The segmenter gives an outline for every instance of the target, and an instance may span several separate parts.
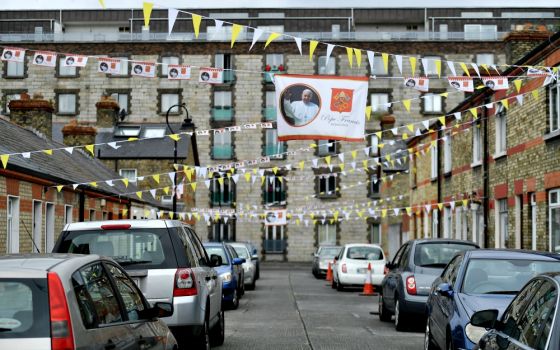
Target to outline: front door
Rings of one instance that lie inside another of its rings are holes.
[[[399,224],[394,224],[389,226],[388,235],[388,248],[389,256],[391,257],[395,255],[401,244],[401,239],[400,241],[401,233],[401,225]]]

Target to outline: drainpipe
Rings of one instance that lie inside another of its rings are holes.
[[[484,193],[483,202],[483,216],[484,226],[483,230],[484,238],[484,246],[486,249],[489,245],[488,227],[489,211],[489,166],[488,161],[489,157],[488,134],[488,108],[484,106],[483,111],[482,121],[483,131],[483,189]],[[485,105],[491,102],[490,96],[485,99]]]
[[[83,189],[82,190],[79,194],[79,222],[83,222],[85,218],[85,193]]]
[[[438,138],[437,145],[437,203],[442,203],[442,181],[443,175],[442,148],[444,147],[440,147],[440,142],[438,141],[442,139],[443,130],[442,130],[444,125],[440,128],[438,128],[437,135],[437,140]],[[444,212],[440,212],[438,207],[438,237],[443,237],[442,223],[443,213]]]

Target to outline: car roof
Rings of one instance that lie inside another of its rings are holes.
[[[224,246],[224,242],[204,242],[203,244],[204,246],[213,247],[222,247]]]
[[[372,247],[381,248],[378,244],[362,243],[352,243],[350,244],[345,244],[344,247],[356,247],[361,246]]]
[[[131,224],[131,229],[140,228],[160,228],[175,227],[186,226],[181,222],[177,220],[164,220],[150,219],[146,220],[142,219],[143,220],[112,220],[98,221],[78,222],[67,224],[64,229],[66,231],[90,230],[101,229],[101,225],[108,225]]]
[[[249,248],[246,243],[234,242],[227,242],[227,244],[231,245],[233,247],[243,247],[249,250]]]
[[[463,254],[468,254],[471,259],[481,258],[496,259],[527,259],[545,261],[560,261],[560,254],[548,252],[526,250],[516,249],[478,249],[465,252]]]
[[[477,244],[471,241],[467,240],[452,239],[440,238],[431,238],[427,239],[417,239],[407,241],[415,244],[428,243],[451,243],[466,244],[475,246],[479,246]]]
[[[0,277],[40,278],[44,278],[47,272],[61,270],[75,266],[78,267],[101,258],[99,255],[93,254],[88,255],[68,254],[45,254],[30,253],[26,254],[13,254],[0,256]]]

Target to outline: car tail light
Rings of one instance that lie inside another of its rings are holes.
[[[174,286],[173,291],[173,297],[184,296],[190,296],[197,295],[197,289],[196,284],[195,277],[191,269],[185,268],[180,268],[176,270]]]
[[[341,268],[343,273],[347,273],[347,269],[346,264],[342,264]]]
[[[52,350],[75,350],[72,327],[67,301],[63,286],[58,274],[49,271],[47,275],[50,314],[51,334],[51,346]]]
[[[132,224],[108,224],[104,225],[101,225],[101,229],[104,230],[125,230],[130,229],[131,225]]]
[[[386,265],[384,268],[383,274],[386,275],[389,271],[388,267]]]
[[[415,295],[417,294],[415,277],[414,276],[410,276],[406,278],[406,287],[407,293],[411,295]]]

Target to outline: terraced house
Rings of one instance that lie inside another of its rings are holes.
[[[227,174],[219,170],[199,176],[196,190],[185,186],[185,195],[195,200],[177,211],[220,209],[222,214],[197,221],[196,230],[205,240],[249,240],[258,245],[265,260],[309,260],[316,245],[367,242],[380,243],[391,256],[416,228],[403,216],[382,218],[368,214],[368,209],[376,207],[405,207],[416,197],[408,191],[409,165],[406,157],[400,163],[362,167],[363,161],[392,154],[407,147],[399,133],[380,141],[375,134],[391,120],[394,128],[445,114],[464,100],[465,94],[455,91],[442,95],[450,87],[445,77],[454,74],[448,65],[442,63],[441,78],[435,65],[417,65],[414,75],[430,76],[430,89],[425,93],[404,86],[402,77],[414,74],[408,56],[432,62],[438,60],[493,65],[511,63],[505,53],[507,33],[528,27],[541,29],[541,38],[558,28],[560,11],[557,7],[531,8],[507,8],[491,0],[485,8],[396,7],[389,4],[372,5],[362,1],[350,1],[343,7],[311,1],[304,4],[289,0],[286,6],[212,8],[209,4],[179,10],[203,15],[199,37],[195,37],[190,14],[180,11],[170,35],[167,9],[154,8],[149,26],[145,26],[141,2],[136,8],[11,10],[0,12],[0,45],[22,47],[27,49],[56,51],[60,60],[70,53],[90,56],[90,63],[82,68],[66,67],[59,62],[52,69],[31,64],[29,55],[23,63],[3,62],[1,84],[3,114],[10,115],[9,102],[22,92],[42,94],[56,106],[53,118],[53,138],[63,140],[61,129],[75,119],[82,124],[123,131],[123,137],[178,133],[185,118],[190,122],[187,131],[213,131],[195,135],[200,167],[210,168],[269,157],[269,161]],[[372,116],[366,123],[367,138],[363,142],[299,141],[279,142],[276,129],[276,99],[272,75],[285,73],[342,76],[370,76],[368,105],[372,105]],[[173,171],[169,151],[172,144],[166,143],[167,154],[162,162],[152,162],[161,152],[139,154],[122,161],[117,150],[98,156],[123,176],[146,177],[155,172]],[[100,126],[96,104],[103,95],[111,95],[120,104],[113,126]],[[272,208],[286,208],[291,215],[286,226],[265,226],[258,215]],[[98,73],[95,56],[107,56],[124,60],[117,75]],[[160,63],[154,78],[132,76],[130,60]],[[223,68],[223,84],[209,84],[198,82],[199,67]],[[192,65],[191,80],[171,80],[166,77],[169,64]],[[328,59],[328,43],[360,49],[365,55],[360,65],[349,66],[345,50],[337,45]],[[253,28],[292,36],[278,38],[265,49],[266,34],[252,46],[253,32]],[[195,164],[189,142],[179,147],[180,163]],[[244,26],[235,44],[231,46],[231,22]],[[226,128],[254,123],[270,125],[237,131]],[[310,60],[308,56],[310,39],[321,41]],[[376,53],[371,64],[366,62],[365,49]],[[397,101],[411,99],[410,111]],[[293,37],[302,38],[301,54]],[[381,53],[391,54],[387,67]],[[171,132],[165,128],[167,120],[174,125]],[[393,55],[405,56],[401,65]],[[332,156],[331,167],[323,159]],[[297,214],[306,214],[296,224]],[[299,151],[312,145],[312,151]]]

